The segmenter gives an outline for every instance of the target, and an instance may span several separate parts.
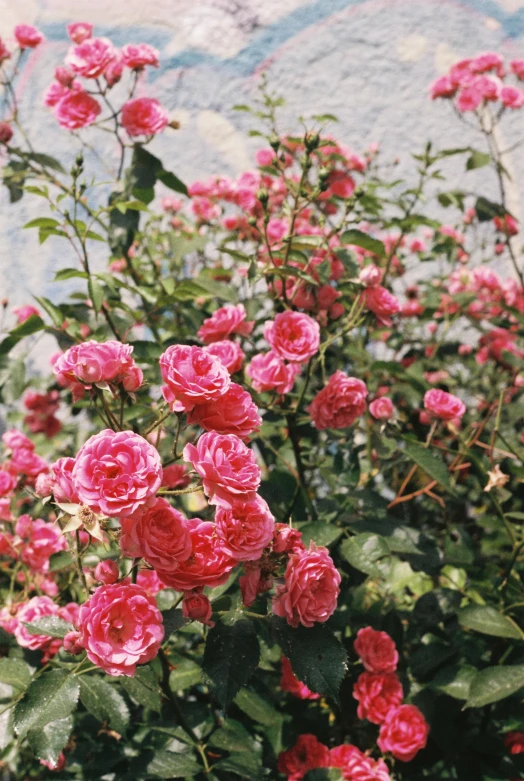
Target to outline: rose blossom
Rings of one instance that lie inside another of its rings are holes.
[[[165,585],[160,580],[155,570],[142,568],[138,572],[136,582],[141,587],[150,595],[154,596],[161,590],[165,589]]]
[[[301,734],[295,745],[291,748],[279,754],[277,767],[280,772],[287,776],[288,781],[301,781],[308,771],[316,768],[329,767],[329,750],[324,744],[320,743],[314,735],[310,734]]]
[[[329,379],[328,383],[315,397],[307,409],[317,430],[323,430],[329,428],[346,428],[352,425],[358,417],[364,414],[366,407],[367,386],[361,380],[348,376],[338,369]]]
[[[424,407],[431,417],[440,419],[446,421],[462,418],[466,410],[464,403],[457,397],[439,389],[431,389],[424,394]]]
[[[89,659],[108,674],[114,676],[123,675],[134,676],[137,664],[144,664],[150,661],[156,656],[164,637],[164,629],[161,614],[156,605],[155,598],[147,594],[140,586],[125,581],[112,585],[101,585],[80,609],[79,622],[82,643],[86,650]]]
[[[257,494],[255,500],[248,502],[235,502],[231,508],[216,507],[215,525],[219,548],[238,561],[253,561],[259,559],[264,549],[271,543],[273,537],[275,521],[265,500]]]
[[[83,128],[93,123],[101,112],[101,108],[98,102],[93,97],[83,90],[73,90],[67,92],[57,103],[54,109],[55,115],[61,127],[71,130]]]
[[[34,48],[40,44],[44,39],[44,35],[34,26],[25,24],[21,24],[14,27],[14,35],[19,45],[22,49],[29,48]]]
[[[191,478],[187,473],[187,466],[180,464],[173,464],[163,468],[162,487],[172,488],[173,489],[186,487],[191,482]]]
[[[214,524],[194,518],[187,521],[187,528],[190,534],[192,550],[190,555],[185,561],[177,562],[177,566],[166,570],[158,570],[158,574],[163,583],[178,591],[189,591],[207,586],[213,588],[225,582],[237,562],[223,552],[217,544]]]
[[[316,700],[320,698],[320,695],[313,692],[303,683],[299,681],[293,673],[291,664],[287,657],[283,656],[282,655],[281,660],[282,676],[281,674],[280,686],[283,691],[288,692],[300,699]]]
[[[121,52],[124,64],[130,69],[139,70],[148,65],[159,67],[159,51],[155,48],[145,43],[140,44],[128,44],[121,48]]]
[[[75,463],[75,459],[67,457],[63,457],[54,462],[51,466],[52,492],[56,501],[68,503],[79,503],[79,499],[73,483],[73,470]]]
[[[25,448],[21,448],[13,451],[11,458],[11,464],[16,470],[30,477],[36,478],[40,473],[48,470],[48,464],[39,456],[31,450]]]
[[[260,485],[261,471],[256,462],[255,454],[236,435],[221,435],[214,432],[208,432],[200,437],[196,446],[188,443],[183,450],[184,460],[190,462],[203,480],[203,487],[210,504],[216,504],[226,507],[231,507],[233,502],[239,498],[250,501]]]
[[[501,101],[506,108],[517,109],[524,107],[524,90],[518,88],[510,85],[507,85],[502,88],[500,95]]]
[[[129,431],[116,432],[106,429],[88,439],[78,453],[73,470],[73,483],[81,503],[87,505],[92,511],[112,517],[116,517],[135,512],[140,507],[149,503],[161,484],[162,472],[160,457],[155,448],[139,435]]]
[[[381,397],[371,402],[369,406],[369,412],[375,419],[382,420],[388,420],[392,418],[394,413],[393,404],[390,398],[386,397]]]
[[[403,690],[400,681],[395,673],[386,673],[376,674],[368,672],[362,672],[353,688],[353,697],[359,702],[357,714],[360,719],[366,719],[375,724],[382,724],[390,710],[401,704],[403,699]]]
[[[285,523],[276,523],[275,526],[272,548],[274,553],[282,553],[297,552],[305,550],[305,546],[302,540],[302,532],[292,527]]]
[[[286,364],[282,358],[275,352],[271,350],[267,353],[255,355],[246,370],[247,374],[251,377],[253,386],[256,391],[261,392],[274,390],[281,395],[287,393],[293,388],[295,377],[301,370],[301,365],[298,363],[292,363]]]
[[[214,342],[204,347],[205,352],[218,358],[227,369],[230,375],[231,375],[241,370],[245,356],[241,348],[236,342],[227,339]]]
[[[212,613],[212,607],[209,598],[197,590],[185,592],[183,597],[182,606],[182,612],[184,617],[192,620],[196,620],[206,625],[213,627],[214,623],[210,620]]]
[[[9,468],[9,464],[7,461],[0,469],[0,497],[4,497],[12,493],[17,484],[17,475],[15,470]]]
[[[15,307],[11,309],[12,313],[16,316],[18,325],[24,322],[33,315],[40,316],[40,313],[38,309],[31,305],[23,305],[25,306]]]
[[[426,746],[429,730],[429,726],[420,710],[414,705],[401,705],[398,707],[390,710],[380,729],[379,737],[377,741],[379,748],[383,753],[390,752],[395,758],[404,762],[409,762],[414,758],[418,751]]]
[[[141,557],[157,570],[173,570],[177,568],[179,561],[184,561],[191,555],[192,545],[186,519],[181,512],[172,507],[166,499],[157,496],[155,504],[144,509],[140,509],[132,516],[124,517],[120,519],[122,531],[120,542],[124,555],[136,558]]]
[[[144,97],[130,100],[123,106],[120,119],[122,126],[130,136],[151,135],[160,133],[169,124],[169,112],[161,105],[159,101],[153,98]]]
[[[383,276],[383,272],[380,268],[373,264],[369,264],[360,271],[359,276],[359,281],[363,283],[367,287],[374,287],[380,284],[382,280]]]
[[[398,299],[385,288],[379,285],[366,288],[363,294],[363,300],[365,305],[377,318],[380,324],[391,326],[392,321],[391,316],[397,314],[400,310],[400,305]]]
[[[49,560],[51,555],[67,548],[66,541],[58,526],[38,518],[33,521],[28,515],[21,515],[17,521],[16,532],[21,539],[20,549],[22,561],[35,572],[46,573],[49,569]]]
[[[83,40],[80,44],[71,47],[65,59],[65,65],[71,69],[75,74],[88,78],[97,78],[102,75],[106,67],[117,54],[116,49],[108,38],[88,38]]]
[[[339,768],[342,772],[342,778],[348,781],[390,781],[390,777],[388,769],[383,759],[375,760],[360,751],[356,746],[348,744],[345,744],[332,748],[329,753],[329,763],[330,767]]]
[[[7,145],[11,140],[13,136],[13,130],[11,125],[7,122],[0,122],[0,144],[3,144]]]
[[[231,383],[230,387],[227,392],[215,400],[195,406],[188,416],[188,423],[197,424],[207,431],[214,431],[219,434],[235,434],[244,439],[261,427],[262,423],[257,407],[249,393],[236,383]]]
[[[386,632],[374,630],[372,627],[368,626],[358,630],[354,643],[354,647],[364,666],[367,671],[373,673],[391,673],[395,671],[397,667],[399,657],[393,640]]]
[[[273,613],[285,619],[292,627],[297,627],[300,622],[303,626],[311,627],[317,622],[325,622],[335,610],[340,589],[341,577],[325,547],[317,547],[312,541],[308,550],[297,551],[289,556],[285,574],[285,583],[279,586],[273,599]]]
[[[277,314],[274,321],[265,322],[264,335],[274,351],[282,358],[292,362],[304,363],[318,351],[320,340],[320,328],[317,322],[308,315],[290,310]]]
[[[104,78],[108,86],[111,87],[120,81],[124,68],[124,62],[119,52],[117,52],[116,56],[110,61],[104,69]]]
[[[231,382],[227,368],[223,365],[219,359],[196,346],[180,345],[171,345],[161,356],[159,362],[163,381],[162,392],[165,399],[172,411],[191,411],[195,405],[218,399],[229,389]]]
[[[92,384],[100,382],[115,383],[122,383],[127,391],[134,391],[142,384],[143,378],[142,372],[136,365],[132,356],[133,346],[112,340],[100,343],[91,340],[80,344],[75,345],[64,352],[54,363],[53,370],[59,384],[63,387],[71,387],[75,398],[79,398],[83,393],[83,386],[90,388]]]
[[[117,562],[111,559],[107,559],[99,562],[96,566],[94,572],[94,576],[95,580],[104,584],[107,585],[115,583],[119,577],[119,570]]]
[[[2,435],[2,441],[6,448],[13,451],[20,449],[34,450],[35,446],[33,442],[24,434],[22,432],[15,429],[10,429]]]
[[[509,731],[504,737],[504,744],[507,749],[510,755],[516,755],[524,753],[524,732],[518,731]]]
[[[3,62],[11,57],[11,54],[1,37],[0,40],[0,64],[4,63]]]
[[[16,624],[14,630],[14,634],[19,645],[25,648],[32,650],[41,649],[52,643],[52,637],[42,634],[33,634],[28,631],[24,624],[32,622],[44,617],[59,614],[59,607],[47,596],[36,596],[19,608],[16,614]],[[57,649],[61,646],[61,641],[59,641]]]
[[[249,335],[252,331],[254,326],[254,321],[246,321],[246,309],[242,303],[237,305],[226,305],[216,310],[211,317],[206,319],[198,331],[197,334],[202,341],[207,344],[225,339],[234,334],[239,334],[245,336]]]
[[[86,22],[77,22],[68,24],[66,28],[70,39],[78,45],[91,38],[93,31],[93,24]]]

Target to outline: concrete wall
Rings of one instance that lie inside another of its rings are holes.
[[[149,74],[148,93],[159,97],[182,123],[181,131],[167,133],[155,140],[151,149],[187,182],[216,173],[233,174],[250,167],[257,141],[245,135],[253,120],[232,110],[234,104],[252,101],[260,72],[265,69],[270,85],[287,99],[282,125],[293,130],[295,116],[329,112],[341,119],[333,131],[357,152],[371,141],[379,141],[386,155],[401,157],[401,170],[408,170],[410,151],[417,151],[428,137],[440,146],[460,146],[477,141],[453,116],[448,106],[427,100],[427,84],[456,59],[482,50],[495,49],[510,57],[524,56],[524,0],[275,0],[74,0],[0,0],[0,35],[8,37],[15,22],[32,22],[44,31],[48,42],[32,54],[17,85],[22,104],[38,148],[57,154],[73,154],[67,133],[57,130],[51,113],[42,108],[42,96],[54,69],[68,48],[64,24],[75,19],[95,22],[96,34],[109,36],[117,43],[148,41],[161,49],[161,68]],[[27,197],[17,206],[8,206],[3,192],[0,196],[0,249],[1,293],[15,303],[30,300],[30,293],[49,294],[49,282],[56,268],[75,264],[66,243],[51,239],[40,249],[33,231],[19,232],[19,226],[41,212],[43,204]],[[514,211],[521,209],[519,188],[524,172],[521,150],[507,161],[515,176],[511,194]],[[508,145],[524,133],[522,111],[504,126]],[[110,147],[103,154],[109,160],[117,151]],[[457,185],[463,174],[453,173]]]

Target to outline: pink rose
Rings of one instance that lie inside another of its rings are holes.
[[[15,307],[10,311],[16,316],[18,325],[24,322],[33,315],[40,316],[39,310],[31,305],[25,305],[20,307]]]
[[[101,112],[101,108],[98,102],[91,95],[81,90],[68,91],[58,102],[55,107],[54,112],[60,126],[69,130],[74,130],[86,127],[93,123]]]
[[[134,676],[137,664],[144,664],[152,660],[157,654],[164,637],[164,629],[161,614],[156,605],[155,598],[147,594],[140,586],[126,582],[100,586],[86,603],[80,607],[79,621],[81,640],[90,661],[105,671],[108,675],[117,676],[121,675]]]
[[[283,523],[276,523],[272,547],[274,553],[284,553],[297,552],[305,550],[305,547],[302,540],[302,534],[300,530],[291,527],[287,524]]]
[[[17,484],[17,477],[16,470],[10,469],[7,461],[0,469],[0,497],[5,497],[13,492]]]
[[[251,378],[254,389],[259,392],[275,390],[277,393],[282,394],[288,393],[293,387],[296,375],[301,372],[301,365],[298,363],[292,363],[286,364],[279,354],[273,351],[269,351],[268,353],[255,355],[251,362],[246,369],[247,373]]]
[[[230,556],[239,561],[253,561],[259,559],[263,551],[272,541],[275,522],[267,504],[263,498],[257,495],[251,502],[235,502],[231,508],[217,507],[215,518],[216,533],[219,547]]]
[[[65,59],[65,63],[75,74],[88,78],[97,78],[102,75],[107,65],[116,57],[117,53],[115,48],[109,39],[105,38],[84,38],[80,44],[71,47]]]
[[[16,527],[16,533],[21,537],[20,552],[20,558],[32,571],[44,573],[49,570],[49,560],[51,555],[67,548],[66,540],[62,534],[59,526],[40,519],[32,521],[28,515],[21,515],[18,520]]]
[[[159,54],[158,50],[146,43],[141,44],[128,44],[123,47],[121,51],[123,62],[129,68],[135,70],[139,70],[148,65],[159,67]]]
[[[379,737],[377,741],[380,750],[384,753],[390,752],[397,759],[404,762],[409,762],[414,758],[418,751],[426,746],[429,731],[429,727],[423,715],[417,707],[412,705],[401,705],[389,712],[380,729]]]
[[[136,98],[129,101],[123,106],[120,119],[122,126],[130,136],[138,136],[143,135],[148,136],[160,133],[169,124],[169,112],[161,105],[159,101],[153,98],[143,97],[145,98]]]
[[[5,43],[0,37],[0,64],[4,63],[3,62],[11,57],[11,53],[10,52],[5,44]]]
[[[236,305],[226,305],[216,310],[211,317],[206,319],[203,323],[198,332],[198,336],[203,342],[207,344],[225,339],[234,334],[239,334],[246,336],[252,332],[254,325],[254,321],[246,321],[246,312],[243,304]]]
[[[114,340],[110,340],[101,343],[92,340],[73,346],[64,352],[54,363],[53,370],[59,384],[63,387],[69,387],[73,389],[75,398],[79,398],[79,394],[83,394],[83,387],[91,388],[92,384],[101,382],[123,384],[126,390],[135,390],[142,384],[143,378],[142,372],[136,365],[132,357],[133,346]],[[78,388],[79,383],[82,387]]]
[[[119,52],[116,53],[115,57],[105,66],[103,75],[108,87],[112,87],[119,82],[122,76],[124,68],[124,61]]]
[[[454,96],[457,90],[457,86],[452,81],[448,75],[444,75],[444,76],[437,78],[430,87],[431,99],[442,98],[450,98]]]
[[[506,85],[502,89],[500,95],[501,101],[506,108],[517,109],[524,107],[524,90],[513,86]]]
[[[348,377],[339,369],[335,374],[330,377],[328,383],[315,397],[307,409],[315,426],[319,430],[330,428],[346,428],[352,425],[356,419],[364,414],[366,406],[367,387],[362,381],[352,377]]]
[[[120,542],[124,555],[136,558],[143,557],[154,569],[171,571],[176,569],[180,561],[184,561],[191,555],[192,545],[186,519],[181,512],[172,507],[166,499],[157,497],[155,504],[144,509],[140,509],[132,517],[124,517],[120,520],[122,531]]]
[[[385,763],[382,759],[375,760],[360,751],[356,746],[348,744],[345,744],[332,748],[329,753],[329,766],[339,768],[342,772],[342,778],[348,781],[390,781],[390,777],[389,772]]]
[[[439,389],[431,389],[424,394],[424,406],[426,411],[434,418],[438,418],[445,421],[462,418],[466,410],[464,403],[457,397]]]
[[[379,285],[366,288],[363,294],[363,300],[366,307],[375,314],[380,324],[387,325],[392,325],[391,316],[397,314],[400,310],[400,305],[398,299],[385,288]]]
[[[33,26],[25,24],[21,24],[14,27],[14,35],[19,45],[22,49],[29,48],[34,48],[40,44],[44,40],[44,36],[38,29]]]
[[[214,342],[203,348],[206,352],[218,358],[227,369],[230,375],[231,375],[241,370],[245,356],[244,352],[236,342],[227,339]]]
[[[318,622],[325,622],[336,609],[341,577],[325,547],[317,547],[312,541],[308,550],[297,551],[289,556],[285,574],[285,583],[277,588],[273,601],[273,613],[285,619],[292,627],[297,627],[300,622],[303,626],[311,627]]]
[[[106,559],[99,562],[96,566],[94,572],[94,576],[95,580],[104,584],[109,585],[114,583],[119,579],[120,575],[118,565],[116,561],[110,559]]]
[[[236,383],[231,383],[228,391],[217,399],[195,406],[188,416],[188,423],[199,425],[207,431],[214,431],[219,434],[235,434],[243,439],[247,438],[263,424],[259,414],[257,406],[253,401],[251,395]]]
[[[514,60],[510,62],[510,67],[512,72],[516,75],[519,80],[524,80],[524,59],[517,59],[519,60]]]
[[[189,485],[191,481],[190,477],[187,473],[187,466],[180,464],[172,464],[163,468],[162,487],[173,488],[171,489],[179,488],[183,488]]]
[[[366,719],[375,724],[382,724],[390,710],[401,704],[403,699],[403,690],[400,681],[395,673],[384,673],[376,674],[364,671],[359,677],[353,689],[353,697],[359,702],[357,714],[360,719]]]
[[[483,100],[483,95],[477,84],[471,83],[461,89],[458,95],[456,104],[459,111],[464,112],[472,111],[476,110]]]
[[[139,435],[129,431],[115,432],[109,429],[105,429],[88,440],[78,453],[73,470],[73,483],[81,503],[87,505],[92,511],[112,517],[132,514],[140,507],[149,503],[161,484],[162,472],[160,457],[155,448]]]
[[[63,647],[66,652],[72,655],[77,655],[83,652],[84,649],[81,640],[81,633],[76,630],[72,630],[65,635],[63,639]]]
[[[209,503],[229,507],[238,499],[248,501],[253,499],[261,481],[261,471],[256,462],[255,454],[236,435],[221,435],[214,432],[208,432],[200,437],[196,445],[186,444],[183,453],[184,459],[191,463],[202,479],[204,491],[209,499]]]
[[[243,567],[244,574],[239,578],[239,583],[241,591],[242,599],[243,604],[247,607],[251,606],[259,594],[264,593],[272,588],[273,584],[273,578],[265,576],[269,573],[263,573],[261,568],[258,562],[244,562]]]
[[[362,269],[359,274],[359,281],[367,287],[375,287],[381,283],[383,276],[383,272],[380,268],[373,264],[369,264]]]
[[[143,569],[143,568],[138,571],[137,578],[137,584],[149,594],[154,596],[161,590],[165,589],[165,585],[160,580],[155,570],[151,569]]]
[[[371,402],[369,406],[369,412],[375,419],[382,420],[388,420],[392,418],[394,413],[393,404],[390,398],[386,397],[381,397]]]
[[[280,686],[283,691],[288,692],[300,699],[316,700],[320,698],[320,695],[313,692],[303,683],[297,679],[292,670],[291,664],[285,656],[281,656],[281,660],[282,676],[281,674]]]
[[[6,448],[13,451],[19,449],[34,450],[35,446],[33,442],[24,434],[22,432],[15,429],[10,429],[2,435],[2,441]]]
[[[46,472],[49,468],[47,463],[39,456],[31,450],[25,448],[21,448],[13,451],[11,458],[11,464],[17,471],[27,476],[36,478],[41,472]]]
[[[19,608],[16,614],[16,625],[14,629],[14,634],[19,645],[30,650],[42,649],[51,644],[52,640],[51,636],[30,633],[24,624],[33,622],[41,618],[59,614],[59,607],[47,596],[36,596]],[[59,641],[55,653],[63,643]]]
[[[214,524],[194,518],[187,521],[187,528],[190,534],[192,550],[190,555],[184,562],[178,562],[176,567],[158,571],[159,578],[168,586],[178,591],[189,591],[207,586],[213,588],[226,582],[232,569],[236,565],[236,561],[223,552],[217,544]]]
[[[79,498],[76,492],[73,481],[73,469],[75,465],[75,458],[64,457],[59,459],[51,465],[52,488],[52,492],[56,501],[68,503],[79,503]]]
[[[86,22],[75,22],[67,25],[67,32],[71,40],[78,45],[91,38],[93,31],[93,24]]]
[[[320,340],[320,328],[317,322],[308,315],[289,310],[276,315],[274,321],[266,322],[264,335],[271,347],[280,357],[292,362],[304,363],[318,351]]]
[[[199,347],[182,345],[171,345],[161,356],[159,361],[162,377],[165,384],[162,388],[162,393],[171,410],[179,412],[192,410],[195,405],[218,399],[229,389],[231,382],[227,369],[218,358],[209,354]]]
[[[211,621],[212,607],[209,598],[197,590],[185,592],[182,603],[182,612],[185,617],[191,620],[196,620],[211,627],[215,624]]]
[[[13,136],[13,131],[12,127],[9,123],[5,122],[0,122],[0,144],[4,144],[7,145],[11,140]]]
[[[324,744],[320,743],[314,735],[310,734],[301,734],[295,745],[290,749],[279,754],[277,767],[279,772],[287,776],[288,781],[301,781],[309,770],[325,767],[329,767],[329,750]]]
[[[358,655],[367,671],[373,673],[391,673],[396,671],[399,656],[394,641],[386,632],[374,630],[372,627],[368,626],[358,630],[354,645],[355,651]]]

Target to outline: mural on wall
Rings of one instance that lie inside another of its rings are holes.
[[[181,130],[164,134],[153,142],[152,151],[187,182],[214,174],[235,174],[249,167],[260,142],[245,133],[253,124],[253,118],[233,110],[235,103],[252,103],[261,71],[266,73],[270,87],[287,100],[282,112],[282,130],[293,129],[296,116],[330,112],[340,119],[332,132],[358,151],[373,141],[379,142],[386,159],[398,158],[400,171],[410,166],[410,152],[417,151],[428,137],[441,146],[475,144],[475,137],[448,112],[448,107],[432,104],[427,95],[428,84],[455,60],[481,50],[496,49],[509,57],[524,56],[524,0],[273,0],[159,0],[145,5],[143,0],[79,0],[73,4],[65,0],[0,0],[0,36],[9,37],[14,24],[24,21],[39,26],[48,42],[30,54],[19,80],[18,94],[39,148],[62,155],[74,149],[65,132],[56,133],[54,116],[42,106],[42,95],[69,45],[64,26],[73,18],[94,22],[96,34],[109,36],[116,45],[147,40],[161,51],[161,67],[149,76],[148,93],[157,96],[181,124]],[[34,234],[17,229],[40,212],[41,204],[25,199],[11,207],[0,193],[0,267],[3,291],[12,304],[29,301],[31,293],[44,294],[56,268],[71,264],[63,255],[67,247],[50,239],[41,249]],[[506,161],[515,183],[510,195],[513,212],[522,213],[517,182],[524,180],[524,165],[518,152]],[[505,129],[509,146],[518,139],[519,129],[510,117]],[[102,156],[110,162],[117,152],[109,147]]]

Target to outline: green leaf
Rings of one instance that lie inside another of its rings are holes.
[[[172,297],[178,301],[193,301],[197,297],[211,298],[212,294],[193,280],[183,280],[178,284],[177,284],[172,293]]]
[[[465,708],[479,708],[505,698],[515,693],[524,686],[524,665],[505,665],[507,666],[489,667],[477,673],[472,681],[469,696]]]
[[[406,442],[405,454],[430,477],[449,490],[451,490],[449,474],[447,467],[441,456],[435,452],[414,442]]]
[[[131,175],[133,182],[133,192],[136,198],[143,200],[140,196],[149,190],[153,189],[156,181],[159,180],[168,188],[185,195],[188,195],[187,186],[174,174],[165,170],[161,161],[142,146],[138,144],[134,147],[131,171]],[[145,197],[149,198],[149,194]]]
[[[307,772],[304,777],[304,781],[339,781],[342,777],[342,772],[337,768],[317,768]]]
[[[60,224],[57,220],[52,218],[46,217],[40,217],[30,221],[23,226],[23,229],[34,228],[32,227],[45,228],[54,228]]]
[[[78,680],[67,671],[63,669],[55,669],[44,673],[30,684],[23,699],[15,705],[13,717],[15,729],[19,737],[23,737],[31,730],[41,729],[47,724],[53,721],[64,719],[69,716],[76,706],[80,689]]]
[[[390,549],[386,540],[379,535],[370,533],[362,533],[348,539],[343,542],[340,547],[340,551],[343,557],[356,569],[369,575],[377,577],[381,574],[376,566],[375,562],[390,553]]]
[[[138,666],[134,677],[121,676],[120,683],[130,696],[139,704],[156,711],[160,713],[161,707],[161,697],[155,673],[151,667],[147,666]]]
[[[198,774],[202,771],[202,767],[196,760],[193,754],[189,752],[175,753],[164,750],[159,750],[155,752],[153,759],[147,764],[147,772],[156,777],[168,779],[175,778],[184,778]]]
[[[259,663],[260,650],[258,641],[252,621],[245,619],[241,619],[230,626],[218,621],[208,634],[203,660],[203,670],[212,682],[215,694],[221,706],[225,709],[237,693],[248,681],[255,671]]]
[[[51,555],[49,562],[49,572],[55,572],[64,569],[73,565],[73,560],[71,554],[67,551],[59,551]]]
[[[42,297],[35,297],[35,299],[43,308],[48,314],[51,318],[55,326],[56,326],[60,329],[65,318],[62,312],[59,307],[55,306],[49,299]]]
[[[238,298],[234,287],[200,275],[196,280],[197,284],[213,297],[225,301],[236,303]]]
[[[341,244],[345,244],[356,245],[369,251],[382,258],[386,253],[385,246],[383,242],[357,229],[351,229],[344,232],[341,237]]]
[[[493,202],[482,196],[476,199],[475,208],[479,222],[484,222],[491,221],[495,216],[504,217],[506,213],[506,209],[500,204]]]
[[[234,703],[248,716],[253,720],[265,726],[269,727],[276,723],[279,719],[282,720],[282,715],[266,700],[253,690],[245,688],[239,691],[234,699]]]
[[[486,605],[470,605],[457,611],[457,616],[460,623],[464,627],[484,634],[520,640],[524,639],[523,633],[511,618],[500,613],[496,608]]]
[[[300,525],[300,531],[302,535],[302,540],[305,546],[309,546],[310,541],[314,541],[318,546],[327,546],[339,539],[342,534],[342,530],[336,526],[323,522],[310,522]]]
[[[95,313],[99,312],[102,306],[104,300],[105,292],[102,286],[95,282],[91,276],[88,281],[88,292],[92,302]]]
[[[297,678],[308,686],[313,692],[330,696],[337,700],[341,683],[345,675],[347,667],[347,655],[342,645],[325,624],[316,624],[310,628],[300,626],[295,629],[289,626],[284,619],[273,616],[270,620],[271,634],[291,663],[293,671]]]
[[[124,734],[129,723],[130,716],[128,707],[124,699],[115,687],[100,677],[83,675],[80,679],[80,699],[85,708],[102,723],[107,722],[111,728],[120,734]]]
[[[257,750],[257,744],[254,738],[240,722],[229,718],[224,723],[223,727],[215,731],[212,735],[209,741],[210,745],[232,752],[251,752]]]
[[[27,664],[20,659],[2,658],[0,661],[0,682],[10,685],[19,690],[25,690],[28,686],[31,680],[31,671]]]
[[[133,210],[126,210],[124,215],[118,210],[117,205],[122,199],[122,193],[118,192],[112,192],[109,197],[109,206],[110,210],[109,219],[109,245],[114,255],[118,256],[125,255],[132,245],[136,231],[138,230],[139,224],[140,212]]]
[[[475,668],[471,666],[465,666],[453,665],[440,670],[431,682],[431,686],[452,697],[459,700],[467,700],[471,689],[471,683],[477,672]]]
[[[76,269],[70,268],[59,270],[54,277],[54,281],[59,281],[66,280],[72,278],[88,278],[88,274],[84,271]]]
[[[184,617],[181,609],[179,608],[175,609],[173,608],[162,613],[165,633],[165,641],[177,630],[190,623],[190,619]]]
[[[265,776],[262,765],[256,754],[244,751],[242,752],[233,752],[227,757],[219,760],[214,766],[218,769],[234,774],[247,781],[257,781]]]
[[[33,314],[19,325],[14,328],[10,333],[10,336],[19,339],[39,331],[43,329],[45,325],[43,321],[39,315]]]
[[[187,187],[174,173],[162,169],[157,175],[157,178],[167,187],[172,190],[187,196],[189,195]]]
[[[183,659],[181,662],[176,664],[175,668],[170,673],[169,680],[169,684],[171,691],[180,691],[202,682],[202,670],[200,666],[191,660]]]
[[[44,167],[47,167],[62,173],[67,173],[60,162],[50,155],[43,153],[31,152],[27,153],[27,157],[32,160],[38,163]]]
[[[64,638],[67,633],[74,630],[74,626],[72,624],[65,621],[57,616],[49,615],[36,620],[30,623],[23,623],[29,633],[35,635],[44,635],[55,638]]]
[[[487,165],[491,162],[491,157],[489,154],[476,150],[472,150],[471,156],[467,159],[466,166],[466,170],[471,170],[483,167]]]
[[[27,735],[28,742],[37,758],[53,764],[57,762],[61,752],[68,741],[73,727],[73,716],[69,716],[63,719],[54,721],[47,724],[41,729],[29,731]]]

